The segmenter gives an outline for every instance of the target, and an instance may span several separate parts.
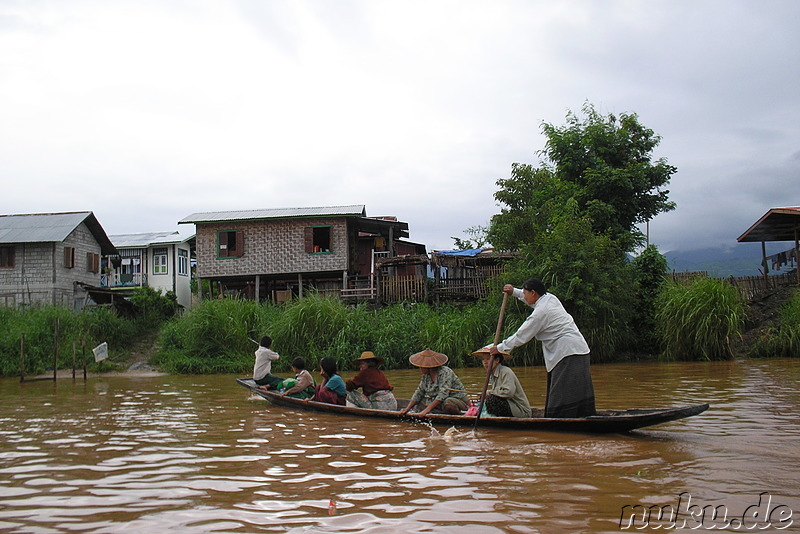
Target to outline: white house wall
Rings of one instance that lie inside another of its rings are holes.
[[[148,271],[147,275],[148,285],[154,289],[159,290],[164,294],[169,291],[174,291],[176,295],[178,303],[188,309],[191,305],[191,276],[190,253],[188,245],[184,244],[179,245],[171,244],[155,245],[148,248],[147,255],[147,261]],[[155,273],[155,266],[153,258],[155,249],[167,248],[167,273]],[[187,274],[179,274],[177,252],[178,248],[187,252]]]

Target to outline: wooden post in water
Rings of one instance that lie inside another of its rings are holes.
[[[83,338],[81,343],[82,347],[82,355],[83,371],[83,375],[85,382],[87,378],[86,350],[85,347],[85,338]]]
[[[56,318],[54,337],[54,345],[53,368],[53,381],[55,382],[57,378],[57,364],[58,360],[59,340],[60,331],[59,333],[60,320],[57,316]]]
[[[77,343],[75,339],[73,339],[72,346],[72,375],[73,381],[76,377],[76,347]]]
[[[25,370],[24,371],[25,349],[25,334],[21,332],[20,343],[20,382],[24,382]]]

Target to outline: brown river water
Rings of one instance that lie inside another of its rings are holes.
[[[800,396],[800,359],[782,360],[661,364],[652,363],[596,365],[592,368],[599,409],[672,406],[708,402],[712,407],[702,415],[626,434],[611,435],[434,428],[429,426],[308,413],[273,406],[236,384],[233,376],[107,376],[24,383],[14,379],[0,379],[0,533],[294,532],[457,533],[591,532],[721,530],[725,531],[800,530]],[[517,368],[517,372],[534,406],[542,406],[545,377],[543,368]],[[419,380],[418,371],[389,371],[398,396],[410,396]],[[478,394],[483,384],[483,368],[456,370],[469,390]]]

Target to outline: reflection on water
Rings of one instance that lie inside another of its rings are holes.
[[[699,416],[624,435],[599,436],[560,433],[434,428],[421,422],[409,424],[305,413],[274,407],[235,384],[233,376],[189,377],[106,377],[20,384],[10,378],[0,383],[0,532],[247,532],[268,531],[337,532],[458,532],[465,527],[477,532],[617,532],[624,505],[666,505],[686,491],[700,504],[725,505],[729,511],[741,514],[763,491],[800,514],[796,445],[800,432],[800,360],[775,361],[608,365],[592,367],[599,408],[655,407],[709,402],[712,409]],[[544,372],[540,368],[516,369],[534,404],[543,404]],[[400,397],[410,395],[420,376],[414,370],[388,373]],[[483,381],[482,369],[458,370],[467,388],[478,393]]]

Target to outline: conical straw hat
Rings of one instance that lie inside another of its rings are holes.
[[[409,357],[409,360],[412,365],[422,368],[434,368],[442,366],[448,362],[448,357],[444,354],[436,352],[429,349],[424,350]]]
[[[490,355],[490,350],[493,345],[490,344],[475,351],[470,354],[478,357],[484,357]],[[512,357],[510,353],[501,351],[500,354],[503,355],[504,359],[509,359]]]

